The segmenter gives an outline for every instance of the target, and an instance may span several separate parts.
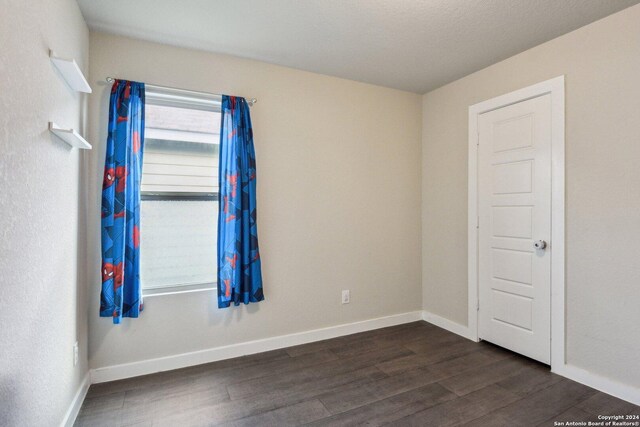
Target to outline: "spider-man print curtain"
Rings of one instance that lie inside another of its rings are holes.
[[[102,285],[100,307],[100,317],[113,317],[113,323],[117,324],[121,322],[122,317],[137,317],[142,309],[139,272],[140,214],[140,190],[144,136],[144,119],[145,89],[144,84],[130,81],[116,80],[112,86],[109,111],[108,133],[102,194],[102,216],[101,220],[102,234]]]
[[[220,202],[218,228],[218,308],[228,308],[232,302],[235,306],[264,300],[256,219],[256,162],[254,149],[252,128],[248,104],[244,98],[222,95],[222,112],[220,138],[219,183]]]

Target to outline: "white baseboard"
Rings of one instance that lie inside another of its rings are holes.
[[[556,369],[552,369],[552,372],[595,389],[621,399],[632,403],[636,405],[640,405],[640,389],[629,385],[624,384],[590,372],[572,365],[565,364]],[[423,320],[454,333],[469,339],[474,340],[473,335],[469,330],[467,326],[462,325],[434,314],[427,311],[423,311]]]
[[[422,313],[422,319],[429,323],[444,329],[468,339],[475,341],[472,334],[470,332],[468,327],[452,321],[442,317],[429,312],[425,310]]]
[[[69,407],[61,424],[61,427],[72,427],[75,422],[85,398],[91,383],[91,378],[89,372],[87,372],[80,385]]]
[[[252,341],[187,353],[94,369],[90,373],[91,383],[99,383],[175,369],[288,347],[401,324],[422,320],[474,341],[468,327],[426,311],[415,311],[324,328]],[[564,365],[552,372],[637,405],[640,405],[640,389],[606,378],[571,365]],[[63,426],[71,426],[76,418],[89,387],[89,374],[83,381],[64,419]]]
[[[552,372],[605,393],[640,406],[640,388],[618,382],[610,379],[590,372],[581,368],[571,365],[566,364],[557,369],[552,369]]]
[[[421,311],[410,312],[308,331],[246,342],[170,356],[99,368],[91,370],[91,383],[98,383],[116,380],[181,368],[283,348],[386,327],[422,320],[423,316]]]

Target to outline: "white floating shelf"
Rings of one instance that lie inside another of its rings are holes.
[[[78,132],[72,129],[68,129],[62,128],[53,122],[49,122],[49,130],[70,145],[70,146],[82,149],[91,149],[92,147]]]
[[[50,58],[53,63],[60,72],[70,87],[74,90],[91,94],[92,90],[75,60],[56,57],[54,52],[50,49]]]

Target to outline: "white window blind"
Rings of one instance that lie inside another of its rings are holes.
[[[218,168],[220,117],[220,96],[147,86],[145,112],[145,137],[143,161],[141,219],[141,281],[144,294],[165,293],[215,287],[217,263]]]

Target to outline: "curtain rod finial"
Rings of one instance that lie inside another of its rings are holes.
[[[248,100],[248,104],[251,106],[253,106],[256,102],[257,104],[257,100],[256,98],[252,98]]]

